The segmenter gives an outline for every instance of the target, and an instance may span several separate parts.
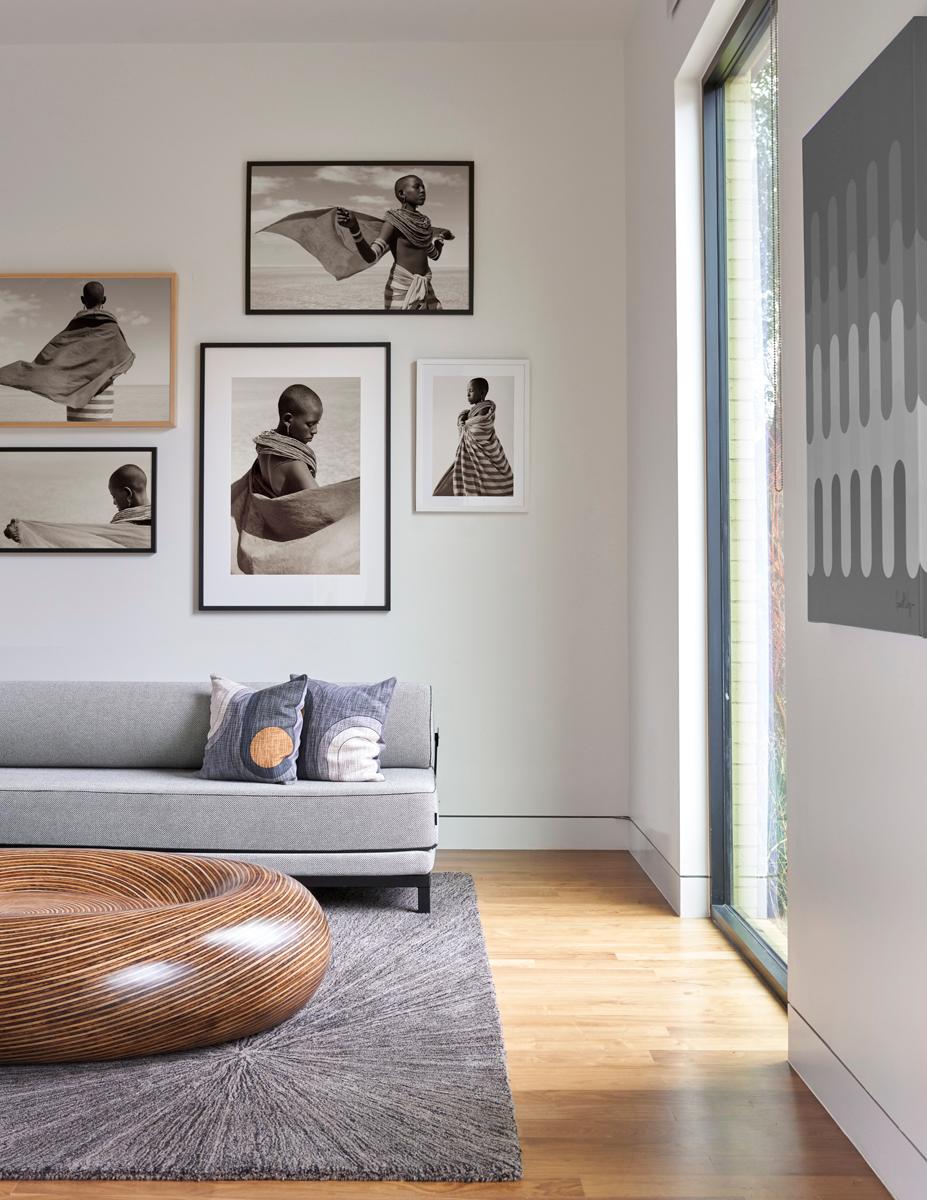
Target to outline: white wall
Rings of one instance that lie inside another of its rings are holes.
[[[927,1195],[927,1039],[923,1015],[927,968],[923,947],[927,881],[922,864],[927,835],[925,711],[927,704],[927,644],[917,639],[807,622],[805,571],[806,555],[801,137],[913,15],[927,14],[927,4],[914,0],[780,0],[782,314],[785,457],[790,830],[790,1059],[900,1200]],[[684,63],[689,74],[708,65],[713,45],[739,6],[736,1],[683,0],[675,22],[667,22],[663,5],[644,4],[627,46],[629,294],[629,454],[631,753],[631,817],[666,858],[664,887],[704,864],[687,856],[701,839],[686,839],[678,756],[672,750],[679,709],[681,657],[671,632],[676,628],[677,462],[673,433],[684,416],[676,409],[676,247],[673,243],[673,86]],[[706,16],[711,28],[691,50]],[[688,203],[699,204],[698,190],[691,187]]]
[[[0,445],[151,444],[160,448],[159,551],[152,559],[37,557],[0,560],[0,676],[7,678],[201,678],[216,670],[241,679],[269,679],[299,668],[323,678],[378,678],[388,674],[434,682],[442,736],[441,785],[445,842],[461,844],[623,844],[627,775],[623,88],[620,44],[571,45],[11,47],[0,50],[3,186],[0,258],[4,271],[172,269],[180,275],[178,427],[165,433],[0,431]],[[195,611],[196,362],[200,340],[327,340],[393,341],[393,608],[391,614],[200,614]],[[476,165],[476,314],[473,318],[244,317],[242,292],[244,162],[248,159],[474,158]],[[413,363],[418,356],[527,356],[532,364],[532,502],[525,517],[413,514]],[[466,813],[522,820],[467,822]]]
[[[740,1],[722,0],[705,26],[709,0],[684,0],[671,21],[663,4],[643,3],[626,45],[626,116],[628,204],[628,362],[630,695],[630,806],[632,851],[679,913],[704,917],[708,910],[708,860],[706,799],[704,651],[704,485],[702,477],[704,410],[700,330],[701,316],[699,93],[695,84]]]
[[[923,0],[814,0],[785,0],[780,23],[782,178],[782,312],[786,519],[788,730],[790,814],[790,1059],[861,1147],[895,1195],[906,1200],[927,1196],[927,1036],[924,1013],[927,990],[927,956],[924,952],[927,878],[922,865],[927,838],[927,746],[923,734],[927,692],[927,643],[922,639],[807,622],[801,138],[913,15],[927,14]]]

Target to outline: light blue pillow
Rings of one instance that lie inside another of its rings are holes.
[[[283,784],[293,782],[297,776],[296,760],[299,752],[307,681],[307,675],[293,676],[289,681],[257,691],[220,676],[213,675],[210,711],[210,727],[200,776],[206,779]]]
[[[298,778],[350,783],[383,781],[379,766],[384,724],[397,680],[393,677],[378,683],[341,685],[309,679],[306,694],[302,737],[297,766]]]

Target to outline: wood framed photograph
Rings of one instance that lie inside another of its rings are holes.
[[[417,362],[416,485],[416,510],[428,512],[526,512],[528,503],[529,419],[529,362],[523,359],[430,359]]]
[[[172,273],[90,273],[0,274],[0,427],[114,427],[169,428],[175,424],[176,275]]]
[[[246,306],[247,314],[473,314],[473,229],[474,165],[472,161],[390,161],[251,162],[247,163]]]
[[[150,554],[156,551],[157,448],[153,447],[77,447],[61,448],[0,446],[0,553],[91,553]]]
[[[389,343],[226,343],[201,345],[200,518],[200,609],[390,609],[390,352]]]

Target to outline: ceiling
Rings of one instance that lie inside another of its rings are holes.
[[[88,4],[69,0],[0,0],[0,44],[33,44],[379,42],[452,42],[579,41],[620,38],[640,0],[93,0]]]

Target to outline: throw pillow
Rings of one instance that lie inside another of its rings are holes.
[[[210,727],[200,776],[208,779],[250,782],[291,783],[297,778],[296,762],[299,750],[307,682],[307,675],[294,676],[287,681],[258,691],[213,674],[210,713]]]
[[[306,695],[302,740],[297,766],[298,778],[342,782],[383,782],[379,767],[383,729],[396,682],[394,677],[377,683],[340,685],[309,679]]]

